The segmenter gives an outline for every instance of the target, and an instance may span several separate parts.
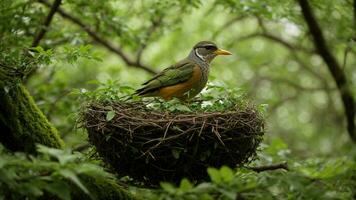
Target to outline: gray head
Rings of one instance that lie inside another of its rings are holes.
[[[210,63],[217,55],[230,55],[232,54],[228,51],[221,49],[219,49],[215,43],[208,41],[200,41],[202,42],[198,42],[193,48],[190,54],[190,55],[195,57],[199,59],[204,62]]]

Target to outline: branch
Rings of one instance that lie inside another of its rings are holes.
[[[353,5],[354,20],[354,28],[356,32],[356,0],[354,0]],[[356,41],[356,38],[355,39]]]
[[[120,57],[128,66],[142,69],[152,74],[156,74],[156,71],[155,71],[150,67],[133,60],[123,51],[121,47],[117,46],[115,46],[105,39],[100,36],[91,28],[85,24],[79,19],[71,15],[62,9],[60,7],[57,11],[62,17],[76,24],[82,29],[97,42],[106,48]],[[51,5],[45,0],[39,0],[39,2],[49,7]]]
[[[268,33],[260,33],[256,32],[258,33],[254,33],[244,36],[243,36],[237,39],[237,41],[241,41],[250,39],[258,37],[262,37],[271,41],[279,44],[283,46],[291,52],[291,54],[296,62],[303,68],[317,78],[324,82],[327,80],[318,72],[311,69],[313,68],[308,67],[299,57],[296,52],[297,50],[306,52],[307,53],[316,53],[306,48],[305,48],[297,46],[286,41],[281,38],[278,37],[270,34]]]
[[[142,43],[138,49],[136,56],[136,61],[137,63],[141,63],[141,60],[143,52],[147,46],[147,42],[156,30],[162,23],[163,17],[163,15],[157,19],[153,19],[152,22],[151,26],[149,27],[146,33],[146,41]]]
[[[276,164],[269,165],[263,166],[247,167],[246,168],[254,171],[258,173],[265,171],[274,170],[283,169],[287,171],[289,171],[288,165],[286,161],[284,161],[284,162]]]
[[[269,33],[264,33],[266,32],[261,33],[257,32],[249,35],[243,36],[237,39],[240,41],[246,40],[249,39],[258,37],[262,37],[272,41],[280,44],[290,50],[294,51],[298,50],[299,51],[304,51],[308,53],[314,53],[313,51],[290,43],[284,40],[283,39]]]
[[[320,87],[306,87],[302,85],[298,85],[300,84],[294,82],[289,79],[287,79],[279,77],[260,76],[259,76],[259,79],[264,80],[266,80],[272,82],[283,83],[291,87],[292,87],[297,90],[304,91],[308,91],[312,92],[319,91],[325,91],[333,90],[332,88]]]
[[[52,20],[54,15],[59,7],[61,3],[61,0],[55,0],[55,1],[51,7],[49,3],[48,5],[50,8],[50,10],[45,20],[43,25],[38,33],[34,39],[32,43],[31,47],[35,47],[39,45],[40,42],[45,35]]]
[[[327,66],[337,86],[342,99],[343,104],[347,121],[347,129],[350,136],[353,141],[356,142],[355,117],[356,108],[355,107],[355,102],[349,87],[348,86],[347,79],[341,67],[334,56],[330,51],[327,46],[326,41],[322,32],[313,14],[309,4],[308,0],[298,0],[304,18],[306,22],[313,39],[314,45],[323,59]]]
[[[224,30],[228,28],[235,23],[244,19],[246,17],[244,16],[239,16],[235,17],[228,21],[223,25],[218,30],[213,33],[212,39],[215,40]]]

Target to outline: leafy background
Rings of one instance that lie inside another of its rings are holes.
[[[179,187],[168,183],[161,183],[162,190],[153,191],[144,189],[132,188],[132,192],[154,199],[212,199],[218,197],[224,199],[271,199],[275,198],[292,199],[350,199],[355,196],[355,162],[356,150],[347,133],[342,104],[334,82],[324,62],[316,52],[296,1],[281,1],[225,0],[213,1],[185,0],[173,1],[165,0],[103,1],[67,0],[62,2],[61,9],[78,19],[103,39],[120,48],[135,64],[124,62],[123,57],[105,47],[72,21],[62,17],[57,13],[50,24],[50,28],[38,47],[32,48],[35,62],[24,64],[23,52],[30,46],[49,9],[42,3],[31,0],[14,0],[0,2],[0,45],[1,59],[26,69],[36,66],[36,72],[25,77],[25,83],[40,108],[59,131],[68,148],[79,149],[87,144],[87,134],[76,125],[77,114],[87,95],[103,91],[115,96],[115,92],[130,93],[151,76],[142,66],[158,71],[185,57],[195,43],[201,40],[214,40],[220,47],[233,52],[233,56],[216,58],[212,65],[209,84],[215,87],[233,89],[238,96],[243,96],[264,108],[267,127],[266,135],[257,160],[251,165],[264,165],[284,161],[288,162],[291,171],[279,171],[256,173],[247,169],[208,169],[212,182],[195,185],[184,179]],[[330,48],[340,63],[351,84],[356,82],[356,70],[355,21],[353,17],[353,4],[352,0],[333,1],[311,0],[310,2]],[[213,89],[206,92],[213,96],[220,91]],[[0,169],[11,171],[6,165],[0,164]],[[356,87],[352,86],[352,92],[355,97]],[[6,153],[2,153],[1,164],[4,159]],[[9,183],[2,175],[0,180]],[[200,197],[201,190],[207,194]],[[12,156],[8,159],[20,159]]]

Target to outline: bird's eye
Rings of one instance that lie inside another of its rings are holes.
[[[215,50],[217,48],[214,46],[205,46],[205,49],[210,50]]]

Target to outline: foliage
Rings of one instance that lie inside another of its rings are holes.
[[[20,153],[14,153],[7,152],[1,145],[0,156],[0,199],[21,199],[25,197],[29,199],[50,198],[61,199],[66,200],[75,199],[80,196],[84,198],[97,199],[128,199],[133,198],[128,194],[119,186],[115,182],[114,176],[106,172],[96,163],[86,159],[79,153],[73,153],[69,150],[61,150],[38,145],[37,150],[39,155],[35,157]],[[100,187],[95,186],[95,182],[100,183]]]
[[[355,175],[356,169],[356,163],[347,159],[347,157],[339,157],[341,158],[310,159],[303,161],[297,161],[293,159],[288,159],[289,171],[282,171],[284,170],[257,173],[252,170],[245,168],[232,169],[224,166],[219,169],[211,168],[207,169],[211,181],[197,184],[192,183],[184,178],[178,186],[165,182],[161,182],[161,189],[150,191],[140,191],[140,189],[132,188],[132,190],[140,194],[144,194],[144,198],[149,199],[159,199],[164,200],[177,199],[188,200],[197,199],[201,200],[220,199],[228,200],[243,199],[341,199],[352,199],[355,194],[356,179]],[[278,155],[264,154],[265,158],[279,157]],[[268,147],[264,150],[272,151],[277,150],[273,147]],[[282,152],[288,150],[284,148],[277,148]],[[267,162],[261,160],[256,163]]]

